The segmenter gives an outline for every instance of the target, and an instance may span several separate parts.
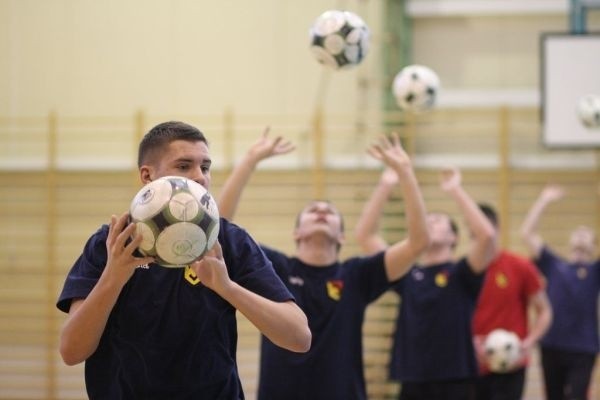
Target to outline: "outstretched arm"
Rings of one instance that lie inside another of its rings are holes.
[[[547,185],[542,191],[528,212],[521,226],[520,232],[523,240],[531,256],[535,258],[538,258],[542,250],[544,242],[541,236],[537,231],[537,227],[540,219],[544,211],[549,204],[563,198],[565,193],[563,188],[557,185]]]
[[[232,220],[237,209],[243,191],[260,161],[273,156],[285,154],[295,150],[295,145],[279,136],[272,139],[268,136],[270,127],[266,127],[260,139],[253,144],[239,164],[235,166],[222,188],[217,202],[220,216]]]
[[[275,302],[261,296],[239,285],[229,279],[219,245],[217,244],[205,257],[192,265],[197,275],[202,282],[217,293],[243,314],[263,334],[278,346],[294,352],[305,352],[309,350],[311,342],[311,334],[305,313],[293,301],[283,302]],[[268,126],[260,138],[251,146],[242,160],[233,170],[223,186],[218,201],[219,215],[228,219],[233,219],[243,192],[259,162],[269,157],[288,153],[294,150],[295,146],[280,136],[270,139]]]
[[[383,250],[387,247],[386,242],[377,233],[381,211],[391,192],[394,184],[399,184],[404,200],[408,229],[407,237],[403,240],[395,243],[388,247],[385,254],[385,266],[388,279],[392,281],[401,277],[416,261],[429,244],[429,237],[425,221],[426,213],[423,198],[410,159],[402,147],[397,134],[393,134],[391,138],[382,137],[379,142],[368,149],[369,154],[385,164],[386,168],[376,189],[364,208],[356,227],[356,236],[363,249],[370,253]]]
[[[394,170],[388,167],[382,173],[379,181],[371,196],[365,204],[357,222],[355,228],[355,236],[358,243],[366,254],[374,254],[387,248],[388,244],[384,238],[380,235],[379,227],[383,209],[391,194],[395,185],[398,184],[398,176]]]
[[[495,232],[493,227],[490,222],[470,195],[466,192],[462,186],[462,178],[460,172],[457,168],[445,168],[441,174],[441,188],[452,197],[457,204],[469,229],[472,236],[467,254],[467,258],[471,267],[475,273],[482,273],[487,267],[494,257],[495,241]]]

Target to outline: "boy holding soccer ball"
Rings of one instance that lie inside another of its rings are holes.
[[[237,336],[236,311],[241,311],[269,340],[291,352],[306,352],[310,347],[311,334],[305,315],[296,304],[293,296],[274,273],[270,262],[250,236],[243,229],[221,219],[217,244],[199,260],[184,268],[162,268],[150,257],[139,257],[135,251],[142,241],[125,213],[119,216],[112,216],[109,225],[104,225],[90,237],[82,253],[69,272],[56,307],[69,314],[60,334],[60,352],[65,364],[72,365],[85,361],[86,388],[90,399],[240,399],[244,397],[237,370],[236,355]],[[182,176],[195,181],[208,189],[211,181],[210,169],[211,163],[207,140],[197,128],[181,122],[166,122],[153,127],[145,136],[139,146],[138,166],[141,182],[146,183],[168,175]]]
[[[531,261],[511,251],[502,248],[496,243],[494,258],[488,268],[474,314],[472,324],[475,348],[480,368],[480,375],[477,381],[477,400],[520,400],[523,394],[526,377],[526,369],[529,363],[531,351],[548,329],[552,319],[552,311],[541,275]],[[518,355],[514,363],[508,364],[505,370],[495,370],[487,358],[489,353],[486,343],[499,330],[507,331],[519,338]],[[495,209],[490,204],[478,204],[498,234],[501,228],[499,219]]]
[[[312,399],[343,400],[366,399],[366,389],[363,371],[362,346],[362,328],[366,307],[388,289],[392,282],[403,275],[426,247],[429,240],[425,224],[425,209],[411,161],[400,145],[399,139],[395,136],[390,139],[384,137],[369,149],[371,155],[384,163],[397,174],[406,209],[408,237],[369,257],[354,257],[343,261],[339,261],[339,252],[344,240],[343,224],[340,212],[330,202],[318,200],[311,202],[299,213],[293,235],[296,245],[295,255],[291,256],[262,245],[278,274],[294,295],[307,316],[313,336],[311,350],[304,354],[298,354],[274,345],[270,339],[263,336],[262,343],[258,399]],[[235,168],[222,189],[219,200],[219,208],[222,216],[232,219],[242,193],[258,163],[265,158],[291,151],[294,147],[280,138],[270,139],[266,131],[262,138],[251,147],[242,161]]]

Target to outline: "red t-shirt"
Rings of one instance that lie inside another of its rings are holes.
[[[488,267],[484,282],[472,320],[472,329],[475,337],[483,338],[492,331],[499,328],[514,332],[522,339],[526,338],[528,331],[528,304],[529,298],[543,288],[543,279],[534,264],[525,258],[507,251],[501,251]],[[528,360],[523,360],[526,364]]]

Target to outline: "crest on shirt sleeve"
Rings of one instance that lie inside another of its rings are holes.
[[[342,289],[343,291],[344,282],[341,280],[331,280],[326,282],[327,292],[328,296],[332,299],[338,301],[341,299]]]

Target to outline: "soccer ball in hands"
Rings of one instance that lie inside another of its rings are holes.
[[[370,36],[370,32],[364,21],[357,15],[349,11],[333,10],[329,10],[320,15],[314,22],[310,30],[311,49],[317,61],[334,69],[341,69],[350,67],[359,64],[367,54],[369,46]]]
[[[498,373],[508,372],[521,357],[521,343],[519,337],[513,332],[502,329],[496,329],[488,334],[484,342],[485,358],[490,371]]]
[[[158,264],[167,267],[183,267],[203,256],[207,250],[211,249],[217,240],[219,229],[219,213],[216,203],[210,193],[200,184],[184,177],[169,176],[160,178],[145,185],[134,197],[130,206],[130,218],[136,225],[136,233],[144,238],[138,248],[139,252],[145,256],[153,256]]]
[[[392,87],[392,91],[398,105],[402,110],[411,111],[423,111],[432,108],[436,101],[440,83],[439,77],[431,68],[421,65],[414,64],[405,67],[395,76]]]
[[[595,95],[592,94],[581,97],[577,105],[577,112],[581,122],[588,128],[596,129],[600,128],[600,95]]]

